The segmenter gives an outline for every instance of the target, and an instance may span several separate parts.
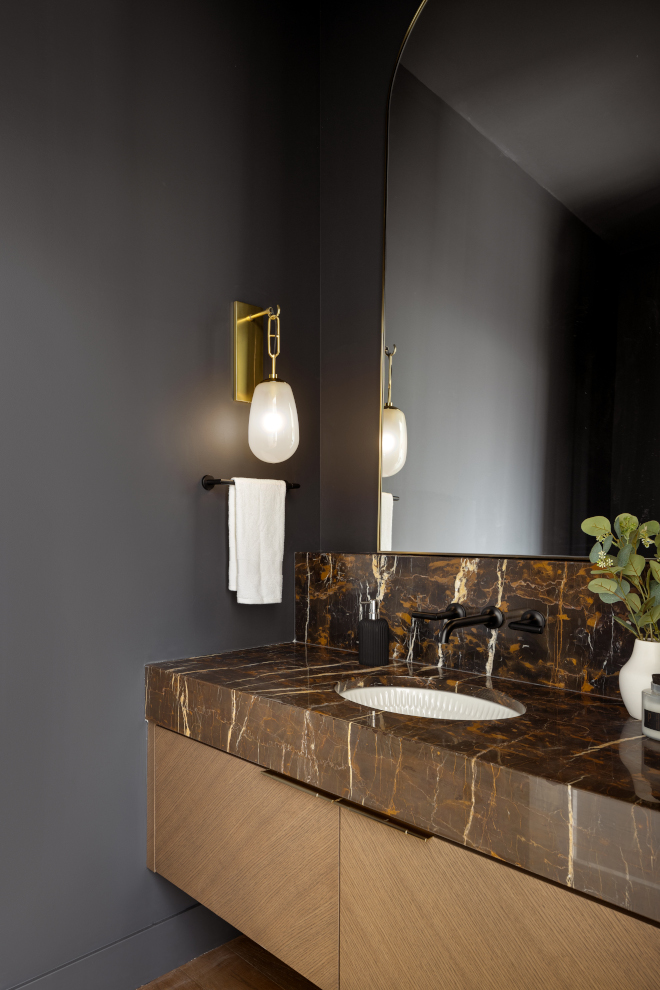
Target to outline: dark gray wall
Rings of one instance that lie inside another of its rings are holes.
[[[388,95],[400,47],[419,5],[418,0],[361,0],[357,4],[348,0],[323,0],[321,7],[321,315],[321,545],[324,550],[365,551],[377,549],[379,415],[383,235]]]
[[[192,902],[145,868],[145,737],[143,688],[144,662],[292,639],[293,632],[292,549],[319,547],[318,368],[318,16],[315,7],[263,0],[57,0],[23,0],[0,7],[0,431],[2,475],[2,715],[0,987],[15,987],[105,947],[110,948],[37,983],[46,990],[129,990],[227,937],[228,931],[198,908],[164,924]],[[248,406],[231,402],[230,307],[233,299],[283,306],[281,375],[293,386],[300,415],[301,448],[287,464],[274,468],[254,459],[247,446]],[[204,493],[198,481],[205,472],[293,478],[303,486],[288,497],[284,600],[282,606],[240,607],[226,588],[226,492]]]
[[[652,0],[629,0],[624,6],[617,0],[517,0],[429,0],[404,52],[402,63],[419,79],[501,149],[509,157],[598,234],[610,242],[640,237],[660,215],[660,137],[656,123],[660,112],[660,67],[657,56],[660,41],[660,6]]]
[[[574,486],[574,437],[582,434],[582,418],[576,415],[577,358],[584,349],[594,359],[593,328],[602,347],[605,343],[600,266],[607,249],[589,229],[468,122],[401,65],[397,73],[391,102],[388,178],[386,285],[387,344],[396,344],[393,402],[407,414],[409,457],[397,476],[383,480],[383,488],[401,496],[394,509],[393,550],[524,554],[573,553],[573,501],[582,488]],[[601,426],[607,398],[600,395]]]

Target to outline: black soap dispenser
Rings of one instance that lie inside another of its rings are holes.
[[[361,665],[373,667],[387,665],[389,661],[389,629],[387,621],[377,616],[378,601],[375,599],[360,603],[361,613],[363,604],[368,606],[368,616],[359,620],[358,627],[359,661]]]

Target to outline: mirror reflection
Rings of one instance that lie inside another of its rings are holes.
[[[405,46],[393,87],[390,106],[386,240],[381,550],[578,556],[589,551],[579,524],[586,516],[631,511],[652,519],[658,514],[653,487],[660,466],[654,400],[660,353],[660,4],[638,0],[625,4],[587,0],[529,3],[512,0],[428,0]]]

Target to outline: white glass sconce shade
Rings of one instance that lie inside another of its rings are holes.
[[[264,381],[257,385],[253,394],[249,418],[248,433],[248,443],[253,455],[266,462],[275,463],[286,460],[292,456],[299,444],[299,429],[297,411],[292,389],[288,383],[277,379]]]
[[[392,406],[386,406],[383,410],[382,431],[382,477],[389,477],[399,472],[404,466],[407,455],[407,431],[405,415],[400,409]]]

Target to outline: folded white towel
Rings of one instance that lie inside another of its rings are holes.
[[[386,552],[391,551],[392,547],[393,506],[393,495],[382,491],[381,497],[380,532],[380,550]]]
[[[228,524],[229,528],[229,565],[228,588],[237,592],[237,602],[245,604],[260,604],[279,603],[282,599],[282,565],[283,561],[286,482],[278,480],[234,478],[234,485],[229,486]]]

